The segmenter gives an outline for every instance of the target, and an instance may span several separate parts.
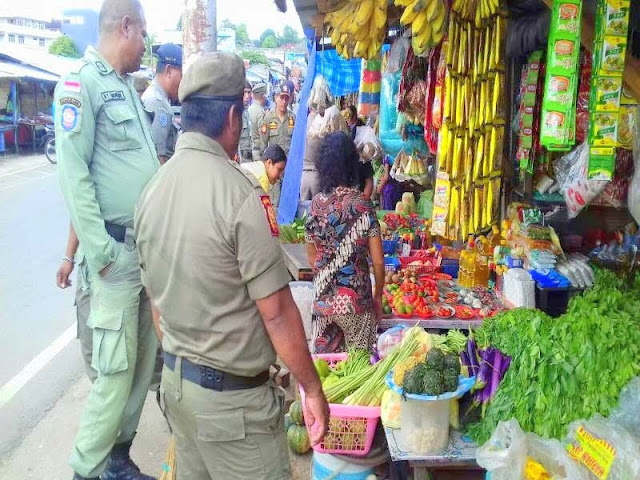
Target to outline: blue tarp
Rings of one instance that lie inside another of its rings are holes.
[[[327,82],[330,90],[334,97],[342,96],[359,91],[361,76],[362,59],[357,59],[347,60],[339,56],[335,49],[331,49],[318,52],[316,62],[316,75],[322,75]]]

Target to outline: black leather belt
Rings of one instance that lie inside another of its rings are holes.
[[[267,369],[254,377],[243,377],[220,371],[210,367],[195,364],[182,357],[182,370],[181,377],[204,388],[220,391],[229,390],[239,390],[255,388],[265,384],[269,378],[269,373]],[[164,352],[164,358],[165,366],[173,371],[176,363],[176,356],[170,353]]]
[[[252,150],[242,150],[241,152],[241,156],[244,158],[251,158],[253,157]]]
[[[105,227],[108,234],[115,240],[120,243],[125,243],[126,231],[127,227],[110,223],[111,222],[105,222]]]
[[[306,170],[304,167],[302,171],[305,172],[315,172],[318,170],[314,169],[309,169],[307,168]]]

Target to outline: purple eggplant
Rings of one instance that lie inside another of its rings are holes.
[[[488,393],[486,401],[489,401],[494,395],[498,388],[500,381],[502,377],[502,372],[504,357],[500,351],[496,349],[493,359],[491,379],[491,388]]]
[[[479,368],[478,361],[478,356],[476,343],[474,339],[470,337],[467,343],[467,353],[469,357],[470,371],[470,376],[477,376]]]
[[[481,352],[480,356],[482,360],[476,377],[476,381],[474,386],[474,390],[485,390],[490,381],[492,377],[492,365],[494,361],[494,357],[497,351],[494,347],[490,347]]]

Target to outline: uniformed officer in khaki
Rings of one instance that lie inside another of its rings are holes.
[[[136,431],[154,368],[157,346],[151,315],[151,307],[141,282],[138,255],[133,236],[133,218],[135,206],[143,189],[159,167],[147,116],[128,73],[138,70],[145,47],[146,25],[142,8],[138,0],[105,0],[100,11],[100,39],[97,49],[89,47],[76,70],[61,79],[56,89],[56,133],[59,181],[72,223],[82,249],[87,277],[90,281],[91,311],[87,325],[93,329],[92,367],[98,372],[82,415],[70,460],[75,479],[130,480],[148,480],[153,478],[142,474],[129,457],[129,450]]]
[[[286,83],[276,87],[275,92],[275,101],[276,105],[274,111],[268,112],[263,119],[260,132],[261,136],[261,149],[263,153],[267,146],[275,144],[279,145],[285,152],[288,155],[291,144],[291,140],[295,123],[295,115],[288,110],[290,97],[289,87]]]
[[[252,152],[251,129],[249,110],[249,105],[251,101],[251,92],[252,88],[249,82],[245,81],[243,97],[242,128],[239,141],[238,154],[238,163],[246,163],[253,162]]]
[[[328,421],[328,407],[308,351],[300,315],[288,287],[289,278],[278,239],[278,226],[268,197],[255,178],[230,159],[236,154],[242,125],[244,66],[239,56],[226,53],[204,53],[186,70],[180,89],[183,134],[179,137],[173,159],[156,175],[143,192],[136,214],[135,229],[145,284],[156,310],[165,358],[161,388],[161,400],[176,440],[177,480],[282,480],[291,478],[283,415],[284,397],[269,378],[268,369],[278,354],[307,392],[306,409],[313,444],[322,440]]]
[[[160,163],[164,164],[173,154],[177,137],[177,131],[173,124],[173,110],[170,102],[178,100],[178,89],[182,76],[182,47],[172,43],[160,45],[156,53],[157,60],[156,75],[151,84],[142,95],[142,101],[146,110],[154,113],[151,129]]]
[[[266,91],[267,87],[264,82],[255,83],[252,89],[252,102],[248,110],[250,123],[250,127],[252,147],[252,155],[253,161],[262,161],[262,156],[260,130],[263,118],[267,111],[266,105],[267,101],[266,96]]]

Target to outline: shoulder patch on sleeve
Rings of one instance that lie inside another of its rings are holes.
[[[165,112],[161,112],[158,117],[159,122],[162,128],[166,127],[168,124],[168,117],[166,113]]]
[[[271,198],[267,195],[260,195],[260,200],[265,210],[266,215],[270,230],[273,237],[279,237],[279,229],[276,216],[272,205]]]
[[[68,78],[68,79],[64,81],[62,90],[65,92],[78,93],[80,93],[82,85],[80,79],[78,78]]]
[[[77,106],[71,103],[65,103],[61,108],[60,118],[61,124],[62,129],[69,132],[72,131],[77,131],[79,128],[81,111],[80,107]]]
[[[295,124],[295,119],[291,114],[288,119],[288,125],[289,127],[293,127]]]
[[[261,132],[262,134],[266,134],[268,129],[266,122],[265,124],[264,122],[261,128]]]

